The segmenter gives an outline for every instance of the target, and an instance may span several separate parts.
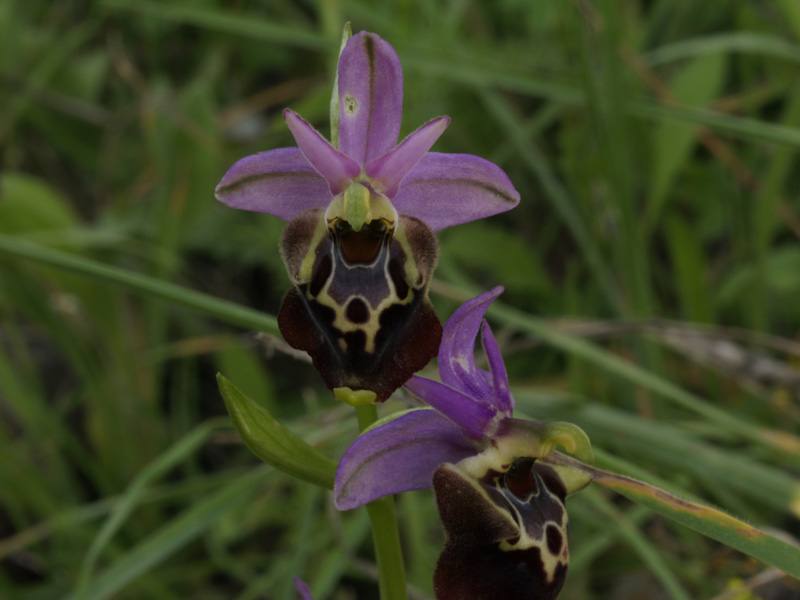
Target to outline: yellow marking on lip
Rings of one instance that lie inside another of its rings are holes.
[[[368,353],[376,353],[376,336],[380,330],[380,318],[384,311],[394,305],[407,305],[415,300],[415,291],[421,288],[420,273],[404,231],[396,210],[389,199],[381,193],[375,192],[362,183],[353,182],[346,190],[333,198],[326,211],[322,222],[324,226],[315,230],[310,250],[302,261],[300,271],[305,281],[311,281],[317,246],[325,233],[335,237],[338,224],[345,221],[357,233],[364,225],[378,220],[382,221],[386,229],[385,235],[397,241],[405,255],[404,266],[405,278],[411,291],[403,299],[399,298],[397,289],[389,271],[389,264],[392,257],[391,240],[383,240],[390,245],[382,249],[375,260],[383,263],[373,262],[370,266],[346,264],[340,255],[341,247],[332,254],[333,263],[331,273],[315,297],[308,294],[309,298],[335,311],[332,326],[343,334],[360,331],[365,334],[364,350]],[[354,323],[347,319],[346,308],[351,298],[361,296],[353,294],[340,304],[328,292],[337,275],[337,269],[349,269],[370,268],[380,272],[388,285],[388,291],[375,308],[362,296],[369,311],[368,321],[361,323]],[[343,351],[347,350],[346,346],[339,342]]]
[[[332,326],[344,333],[363,331],[366,337],[364,351],[373,354],[376,350],[375,338],[380,330],[380,317],[384,310],[393,305],[401,305],[410,303],[415,295],[411,292],[406,299],[401,301],[396,296],[391,295],[382,300],[378,307],[373,309],[367,304],[370,315],[368,320],[363,323],[353,323],[346,318],[346,309],[347,303],[343,306],[334,301],[331,297],[323,292],[315,299],[321,304],[333,308],[335,315]]]
[[[404,266],[407,281],[409,286],[419,289],[424,283],[419,268],[414,258],[413,251],[408,241],[402,222],[401,221],[395,234],[395,238],[401,245],[406,255]]]
[[[313,273],[313,268],[317,255],[317,247],[324,236],[327,235],[327,228],[322,218],[318,223],[315,229],[307,252],[302,260],[297,274],[296,275],[298,282],[303,283],[307,283],[311,281]]]
[[[388,266],[390,257],[387,252],[382,271],[388,282],[390,291],[374,309],[367,300],[362,297],[369,311],[369,319],[363,323],[353,323],[346,318],[346,307],[351,298],[362,296],[354,295],[350,297],[342,305],[333,299],[328,292],[335,275],[336,269],[344,266],[335,261],[331,275],[319,293],[314,299],[320,304],[332,308],[335,316],[331,325],[343,333],[363,331],[365,335],[365,351],[373,354],[376,350],[376,337],[380,329],[380,317],[384,310],[394,305],[404,305],[409,304],[416,298],[413,288],[403,300],[399,299],[388,271]]]

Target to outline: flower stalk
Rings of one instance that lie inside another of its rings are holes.
[[[405,569],[398,529],[393,496],[385,496],[366,504],[372,530],[376,559],[379,575],[379,587],[381,600],[407,600],[406,577]],[[377,409],[373,403],[356,407],[359,428],[361,432],[377,421]]]

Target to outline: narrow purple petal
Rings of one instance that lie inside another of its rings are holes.
[[[462,154],[445,154],[432,152],[426,154],[402,182],[393,202],[399,213],[416,217],[424,221],[435,231],[451,226],[487,217],[509,210],[518,204],[520,196],[504,171],[494,164],[477,156]]]
[[[294,581],[295,587],[302,600],[313,600],[310,590],[307,584],[296,576],[293,580]]]
[[[215,195],[218,200],[234,208],[265,213],[287,220],[305,209],[327,207],[332,197],[327,181],[311,166],[298,147],[277,149],[248,156],[239,160],[229,169],[216,188]]]
[[[352,179],[360,173],[360,167],[353,159],[336,149],[318,132],[306,121],[296,113],[286,108],[284,112],[284,118],[300,149],[307,160],[330,184],[331,192],[335,195],[343,191],[349,184]]]
[[[450,123],[450,118],[445,116],[435,119],[423,125],[407,137],[397,146],[382,156],[370,162],[366,167],[366,174],[376,180],[379,185],[379,190],[391,199],[396,194],[398,186],[402,180],[418,163],[444,131]]]
[[[474,360],[475,343],[483,318],[491,302],[503,292],[503,286],[497,286],[493,290],[484,293],[468,301],[456,310],[444,326],[443,334],[438,357],[440,375],[444,383],[470,397],[488,403],[492,403],[492,386],[482,371],[477,368]]]
[[[392,149],[397,144],[402,116],[403,84],[402,66],[392,46],[374,33],[361,32],[349,39],[339,59],[338,73],[340,109],[339,118],[339,149],[363,166]]]
[[[514,407],[514,401],[511,395],[507,373],[502,356],[495,338],[487,321],[483,320],[481,328],[482,340],[483,345],[489,364],[492,376],[493,391],[492,400],[494,407],[508,417],[512,415]]]
[[[337,509],[346,510],[355,508],[383,496],[411,490],[429,488],[434,470],[444,463],[455,463],[475,453],[475,449],[462,434],[460,428],[451,421],[434,410],[424,409],[409,412],[402,416],[362,435],[349,447],[339,463],[334,486],[334,498]]]
[[[405,387],[429,405],[455,422],[463,431],[465,435],[478,441],[482,439],[489,425],[497,413],[496,409],[490,404],[478,401],[440,382],[417,376],[413,377],[405,383]]]

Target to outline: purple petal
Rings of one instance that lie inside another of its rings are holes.
[[[445,325],[438,357],[440,375],[443,382],[447,385],[474,399],[492,404],[492,386],[482,371],[476,367],[474,357],[475,341],[485,314],[491,302],[503,292],[503,286],[497,287],[468,301],[456,310]]]
[[[365,169],[367,175],[375,179],[386,196],[391,198],[397,193],[397,188],[401,181],[418,163],[448,126],[450,122],[449,117],[444,116],[433,120],[423,125],[410,135],[399,145],[384,155],[370,162]]]
[[[386,41],[373,33],[361,32],[349,39],[339,59],[338,78],[340,107],[339,112],[339,149],[363,166],[392,149],[397,144],[402,116],[403,84],[402,67],[395,51]]]
[[[492,398],[494,407],[506,416],[511,416],[514,408],[514,401],[510,391],[507,373],[504,362],[495,338],[487,321],[482,322],[481,330],[483,346],[488,360],[492,376],[493,391]]]
[[[295,587],[302,600],[313,600],[310,590],[307,584],[303,581],[297,577],[294,577],[294,581]]]
[[[216,188],[215,195],[218,200],[234,208],[265,213],[287,220],[305,209],[327,207],[332,197],[328,183],[309,163],[297,147],[277,149],[248,156],[238,161],[230,168]]]
[[[490,404],[478,401],[440,382],[417,376],[413,377],[405,383],[405,387],[429,405],[452,420],[463,430],[464,434],[476,440],[481,440],[497,412]]]
[[[504,171],[494,164],[476,155],[431,153],[426,154],[402,182],[393,202],[399,213],[416,217],[424,221],[436,231],[455,225],[494,215],[509,210],[518,204],[520,196]]]
[[[340,193],[349,185],[350,181],[360,173],[360,166],[352,159],[336,149],[318,132],[306,121],[296,113],[286,108],[284,112],[284,118],[297,143],[308,162],[326,179],[330,185],[333,195]]]
[[[475,453],[475,449],[462,434],[460,428],[451,421],[434,410],[423,409],[412,411],[360,436],[345,453],[339,464],[334,485],[334,498],[337,509],[346,510],[355,508],[383,496],[405,491],[430,488],[433,473],[442,463],[455,463]]]

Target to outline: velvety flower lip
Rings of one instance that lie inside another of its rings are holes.
[[[362,32],[349,39],[340,57],[338,72],[339,120],[338,150],[300,116],[290,110],[284,111],[284,118],[299,148],[279,148],[243,158],[230,168],[214,191],[217,199],[234,208],[266,213],[287,220],[308,209],[325,208],[352,183],[360,183],[393,201],[398,213],[418,218],[435,230],[496,214],[513,208],[519,202],[519,195],[507,175],[493,163],[473,155],[429,153],[431,147],[449,124],[449,117],[439,117],[424,124],[397,145],[402,115],[403,81],[401,64],[392,46],[373,33]]]
[[[443,464],[433,474],[433,485],[438,511],[446,534],[445,545],[434,572],[434,590],[437,600],[461,599],[500,600],[511,598],[522,600],[556,600],[565,580],[569,562],[569,549],[567,539],[568,518],[565,503],[566,489],[556,472],[548,466],[531,458],[521,458],[515,460],[505,473],[490,472],[478,481],[454,464]]]

